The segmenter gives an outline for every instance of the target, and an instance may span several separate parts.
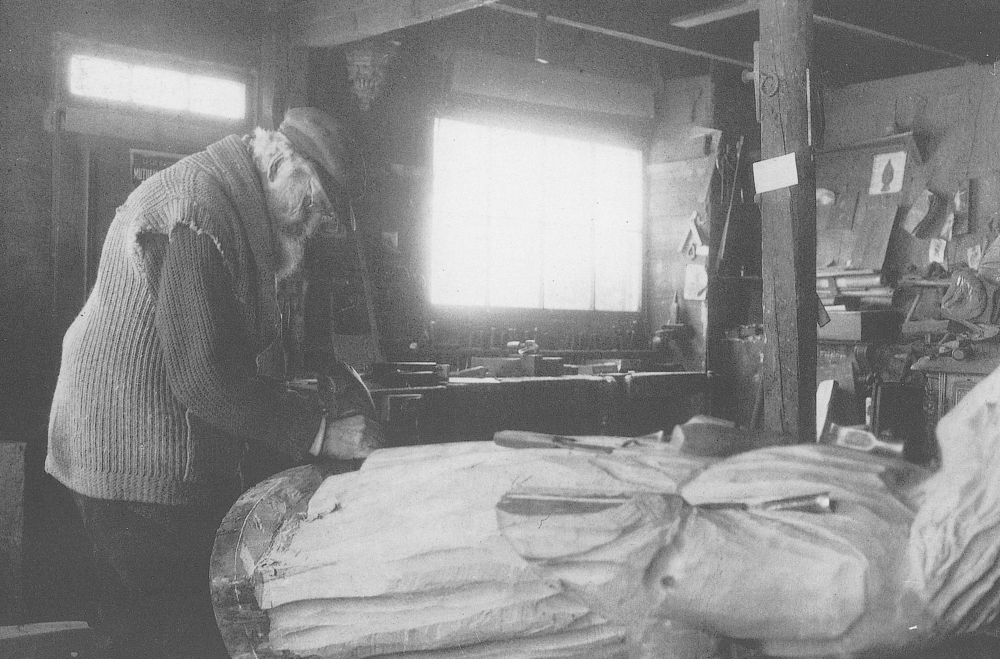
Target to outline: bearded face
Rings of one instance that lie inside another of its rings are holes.
[[[292,152],[276,156],[270,164],[265,181],[265,189],[268,207],[275,227],[277,240],[277,273],[280,279],[295,273],[303,260],[306,240],[314,234],[322,222],[333,218],[332,205],[323,190],[312,164]]]

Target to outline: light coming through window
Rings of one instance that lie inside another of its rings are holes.
[[[634,312],[640,309],[642,272],[643,158],[638,150],[439,118],[436,122],[434,139],[432,237],[430,292],[432,303],[446,305]]]
[[[246,111],[246,88],[243,83],[221,78],[192,74],[181,71],[153,67],[84,55],[73,55],[70,61],[70,92],[76,95],[154,108],[212,116],[229,119],[243,119]]]

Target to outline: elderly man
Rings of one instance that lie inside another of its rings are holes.
[[[228,136],[143,182],[118,210],[105,241],[96,283],[86,305],[65,335],[60,373],[51,410],[46,470],[71,490],[93,547],[99,592],[99,633],[109,641],[104,657],[226,657],[208,598],[208,564],[216,527],[242,489],[240,461],[250,441],[274,448],[301,462],[314,456],[342,459],[363,458],[373,446],[351,421],[326,419],[323,406],[262,377],[264,364],[281,343],[275,281],[297,270],[307,240],[323,222],[335,221],[347,177],[344,136],[337,120],[314,108],[290,109],[277,132],[257,129],[252,136]]]

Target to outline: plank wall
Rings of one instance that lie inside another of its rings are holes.
[[[824,97],[826,127],[823,148],[834,148],[861,143],[893,134],[912,131],[924,163],[916,175],[907,197],[899,201],[904,212],[924,188],[941,195],[953,195],[966,185],[969,192],[969,232],[953,236],[948,248],[948,265],[950,269],[968,261],[967,250],[979,245],[984,252],[1000,233],[1000,78],[994,67],[972,65],[847,86],[827,92]],[[901,272],[924,272],[928,265],[929,240],[920,240],[903,231],[896,231],[890,251],[899,262],[892,265]]]

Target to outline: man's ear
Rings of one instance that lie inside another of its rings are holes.
[[[278,170],[282,164],[284,160],[284,156],[278,154],[271,162],[269,166],[268,173],[268,178],[269,182],[273,182],[277,175]]]
[[[312,176],[310,182],[310,195],[314,202],[315,203],[321,204],[326,207],[331,207],[331,202],[324,189],[316,176]]]

